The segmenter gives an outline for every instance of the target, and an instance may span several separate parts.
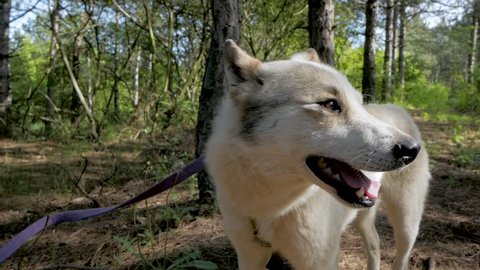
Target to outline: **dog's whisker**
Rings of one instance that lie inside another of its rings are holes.
[[[355,161],[363,156],[363,152],[368,151],[368,149],[362,149],[358,151],[353,155],[355,155],[352,159],[351,161],[353,161],[351,162]]]

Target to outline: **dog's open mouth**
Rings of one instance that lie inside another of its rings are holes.
[[[315,174],[318,179],[334,188],[339,197],[355,207],[369,207],[373,206],[378,195],[380,184],[378,181],[373,181],[360,171],[343,162],[334,159],[317,156],[311,156],[306,159],[306,163],[310,170]]]

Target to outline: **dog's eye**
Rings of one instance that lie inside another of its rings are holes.
[[[318,102],[319,105],[331,111],[337,112],[341,112],[341,108],[338,103],[337,100],[333,99],[329,99],[321,102]]]

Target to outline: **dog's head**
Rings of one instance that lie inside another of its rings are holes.
[[[228,87],[228,95],[240,122],[238,130],[234,131],[246,143],[255,148],[260,159],[270,159],[278,167],[298,169],[297,173],[350,205],[361,207],[373,206],[380,184],[378,179],[371,179],[376,173],[364,172],[369,171],[381,172],[401,168],[414,160],[420,148],[419,144],[411,137],[371,115],[363,108],[361,95],[354,89],[345,77],[333,68],[320,62],[315,51],[311,50],[295,55],[289,60],[263,63],[247,54],[229,39],[225,46],[225,68]]]

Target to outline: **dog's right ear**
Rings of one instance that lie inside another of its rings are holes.
[[[315,49],[311,48],[307,50],[299,53],[294,54],[291,58],[293,60],[309,61],[318,63],[322,63]]]
[[[244,97],[254,90],[257,86],[263,85],[263,81],[256,75],[262,63],[261,61],[250,56],[237,45],[233,40],[229,39],[225,41],[224,56],[224,67],[228,85],[229,93],[232,97],[234,101],[238,103],[242,101]]]

